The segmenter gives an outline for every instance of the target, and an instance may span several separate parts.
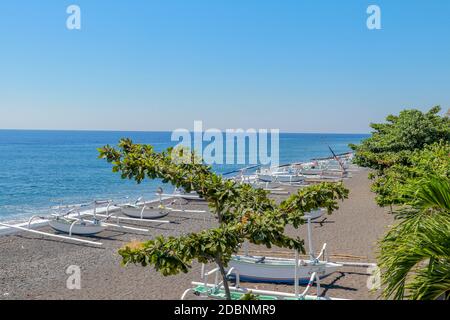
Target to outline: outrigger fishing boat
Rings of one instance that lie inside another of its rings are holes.
[[[176,198],[180,198],[185,200],[204,201],[204,199],[200,197],[196,191],[186,192],[184,189],[180,188],[175,188],[173,194],[165,194],[163,195],[168,196]]]
[[[108,222],[113,216],[111,208],[112,206],[112,201],[94,201],[88,204],[60,206],[52,207],[57,211],[47,217],[38,215],[32,216],[25,226],[0,223],[0,225],[10,229],[14,229],[28,232],[50,237],[62,239],[94,245],[102,246],[100,242],[77,238],[73,235],[84,236],[93,236],[98,234],[108,228],[113,228],[133,231],[148,232],[148,229],[134,227],[122,225],[119,219],[116,224]],[[67,234],[67,236],[32,229],[35,224],[44,226],[47,225],[56,231],[62,233]],[[97,212],[97,206],[106,204],[105,215]],[[92,212],[85,212],[81,213],[81,208],[91,207],[92,205],[94,208]],[[90,220],[86,216],[93,216]],[[41,223],[36,222],[41,221]]]
[[[289,259],[270,257],[244,256],[234,256],[230,262],[229,265],[239,271],[241,280],[249,282],[257,282],[280,283],[291,284],[295,282],[295,259]],[[298,275],[297,274],[298,283],[303,284],[308,283],[310,277],[313,272],[321,279],[337,271],[342,265],[324,260],[322,260],[327,245],[325,244],[320,254],[312,260],[299,260]],[[235,276],[236,272],[231,274]]]
[[[303,175],[289,167],[283,168],[280,167],[276,168],[268,168],[257,171],[256,175],[258,179],[263,182],[275,183],[279,183],[296,184],[304,182],[305,178]]]
[[[177,193],[171,194],[164,194],[163,189],[159,187],[156,193],[159,199],[148,202],[144,201],[142,197],[138,198],[133,204],[128,203],[126,204],[117,204],[116,206],[120,208],[121,213],[129,217],[134,218],[146,220],[159,219],[164,217],[173,212],[196,213],[205,213],[205,210],[192,210],[184,209],[181,203],[176,201],[182,197],[176,197]],[[183,199],[193,199],[200,199],[199,195],[195,196],[191,193],[190,195],[183,195]],[[179,210],[168,206],[164,203],[164,200],[172,201],[167,205],[179,205]]]
[[[342,264],[329,262],[326,250],[326,242],[319,253],[316,257],[313,250],[312,238],[311,221],[322,216],[324,212],[323,210],[317,210],[304,217],[307,221],[308,233],[309,259],[290,259],[273,257],[255,256],[249,255],[246,247],[244,255],[234,255],[228,265],[236,270],[230,274],[235,277],[238,271],[241,280],[252,282],[287,283],[291,284],[297,281],[302,284],[309,282],[311,274],[316,273],[317,278],[323,278],[333,273],[343,266]]]
[[[344,177],[348,174],[349,168],[352,162],[353,157],[353,153],[347,153],[339,155],[336,155],[329,145],[329,149],[333,156],[332,157],[315,159],[309,162],[296,163],[291,165],[291,167],[298,171],[301,174],[305,176],[308,181],[308,177],[309,178],[332,179],[338,177]]]
[[[173,192],[174,193],[163,193],[163,191],[160,187],[156,193],[160,198],[167,199],[172,199],[177,200],[175,199],[180,199],[188,201],[205,201],[205,199],[204,199],[198,195],[198,193],[194,191],[188,192],[181,188],[175,188]]]
[[[120,209],[122,214],[133,218],[144,219],[159,219],[166,216],[171,212],[162,204],[161,200],[159,203],[145,203],[142,198],[138,198],[134,204],[121,204],[117,205]]]
[[[256,168],[260,167],[259,165],[257,166],[253,166],[229,172],[223,175],[230,175],[228,174],[239,173],[229,179],[239,184],[248,184],[256,188],[261,188],[266,191],[267,191],[271,194],[282,195],[287,195],[290,193],[284,189],[280,187],[276,187],[272,188],[269,186],[271,182],[266,181],[266,182],[259,180],[257,174],[250,174],[252,175],[247,174],[247,170]]]
[[[347,299],[322,296],[320,281],[320,277],[316,271],[312,272],[308,277],[306,288],[301,293],[299,286],[301,274],[301,262],[298,257],[298,252],[295,252],[295,262],[293,265],[294,273],[293,277],[294,289],[294,293],[256,289],[241,286],[241,280],[245,280],[241,276],[240,271],[231,266],[226,275],[227,278],[233,276],[235,280],[235,286],[229,286],[230,294],[232,300],[241,300],[247,294],[252,294],[259,300],[343,300]],[[188,293],[192,293],[198,296],[211,299],[223,300],[228,298],[223,284],[223,280],[219,282],[220,270],[218,266],[210,271],[205,271],[205,266],[203,263],[201,271],[201,278],[202,282],[192,282],[192,287],[184,291],[180,299],[183,300],[187,298]],[[316,295],[308,294],[315,282],[316,284]],[[214,283],[209,283],[209,277],[214,275],[215,278]]]
[[[94,220],[90,221],[82,218],[78,219],[74,219],[65,217],[56,216],[55,219],[51,219],[48,223],[50,227],[59,232],[66,233],[70,235],[74,235],[89,236],[97,234],[105,230],[106,228],[105,224],[103,224],[98,220]]]
[[[328,257],[326,249],[327,245],[326,242],[317,256],[315,256],[312,239],[312,221],[322,216],[326,212],[323,210],[316,210],[303,217],[307,220],[309,259],[298,259],[298,252],[295,259],[259,256],[252,256],[248,254],[248,250],[245,246],[245,255],[234,255],[229,263],[231,276],[235,277],[239,274],[240,279],[251,282],[285,283],[290,284],[298,282],[301,284],[309,282],[311,274],[315,273],[318,279],[322,279],[344,267],[372,267],[376,264],[370,263],[340,262],[334,262],[328,261]]]
[[[120,207],[122,213],[127,216],[134,218],[145,219],[159,219],[167,216],[170,212],[163,207],[157,206],[141,205],[143,206],[129,205],[124,205]]]

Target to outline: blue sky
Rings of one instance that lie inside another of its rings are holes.
[[[450,0],[415,1],[403,0],[389,1],[337,0],[155,0],[103,1],[97,0],[49,1],[14,0],[0,2],[0,128],[131,130],[172,130],[176,128],[192,128],[194,120],[203,120],[206,128],[276,128],[290,132],[332,132],[361,133],[369,131],[368,122],[381,121],[387,115],[408,107],[423,109],[439,104],[445,109],[450,108]],[[366,26],[366,9],[371,4],[379,4],[382,14],[382,30],[368,30]],[[66,29],[66,7],[75,3],[81,7],[81,31]]]

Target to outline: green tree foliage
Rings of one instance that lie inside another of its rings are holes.
[[[119,251],[123,264],[135,263],[144,266],[151,266],[166,276],[189,271],[194,260],[203,263],[216,263],[220,269],[227,297],[231,297],[225,270],[233,254],[237,253],[245,241],[270,248],[275,245],[297,250],[304,253],[304,241],[298,238],[291,238],[285,235],[285,226],[290,223],[297,227],[304,223],[303,213],[324,207],[330,213],[337,208],[337,201],[348,197],[348,191],[342,184],[324,183],[302,189],[279,205],[268,197],[268,192],[261,189],[256,189],[247,184],[239,184],[214,174],[209,166],[204,165],[193,153],[185,149],[169,149],[161,153],[155,152],[153,146],[136,144],[128,139],[122,139],[117,149],[109,146],[99,149],[100,157],[113,164],[113,172],[120,172],[122,178],[133,179],[139,183],[146,178],[151,179],[160,179],[165,183],[184,188],[188,192],[194,190],[207,201],[211,212],[217,219],[218,223],[217,227],[196,233],[192,233],[175,238],[159,236],[152,240],[141,243],[130,243]]]
[[[251,291],[242,296],[240,300],[245,300],[254,301],[259,300],[259,296],[252,293],[254,292]]]
[[[374,130],[371,137],[365,140],[359,145],[350,145],[355,152],[355,163],[361,166],[372,168],[378,170],[382,170],[395,164],[408,164],[408,160],[412,151],[422,149],[426,146],[440,141],[450,141],[450,119],[439,115],[441,108],[437,106],[425,113],[418,110],[402,110],[398,116],[390,115],[386,118],[387,123],[375,124],[370,124]]]
[[[407,199],[404,198],[403,190],[405,186],[421,182],[422,177],[432,174],[445,177],[450,177],[450,143],[440,142],[425,147],[423,150],[416,150],[411,153],[406,164],[397,163],[386,169],[374,179],[372,190],[377,194],[376,201],[381,207],[389,204],[403,204]]]
[[[397,116],[391,115],[386,118],[386,123],[370,125],[374,130],[371,137],[365,140],[359,145],[349,145],[355,152],[355,163],[375,170],[370,176],[374,181],[372,189],[377,195],[376,199],[378,204],[382,206],[404,203],[399,194],[402,186],[409,180],[417,178],[428,172],[440,172],[447,170],[450,163],[449,155],[450,133],[450,118],[439,116],[440,107],[435,107],[425,113],[418,110],[404,110]]]

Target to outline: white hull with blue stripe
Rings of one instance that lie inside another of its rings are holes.
[[[239,276],[242,281],[257,282],[284,283],[293,284],[295,281],[295,259],[291,259],[255,256],[233,256],[232,260],[229,263],[229,267],[234,269],[231,273],[232,275],[238,272]],[[315,272],[319,278],[323,278],[338,270],[343,265],[335,263],[323,261],[301,260],[300,259],[297,274],[298,280],[300,284],[308,283],[311,275]]]

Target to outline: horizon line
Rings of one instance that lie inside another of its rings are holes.
[[[60,131],[67,132],[109,132],[142,133],[169,133],[175,130],[124,130],[102,129],[39,129],[7,128],[9,129],[0,128],[0,131],[29,131],[56,132]],[[372,132],[367,132],[363,133],[359,132],[306,132],[284,131],[279,130],[279,134],[333,134],[340,135],[338,134],[345,135],[370,135]],[[188,130],[194,134],[195,130]],[[247,130],[242,128],[236,128],[240,129]],[[225,130],[218,129],[225,132]]]

